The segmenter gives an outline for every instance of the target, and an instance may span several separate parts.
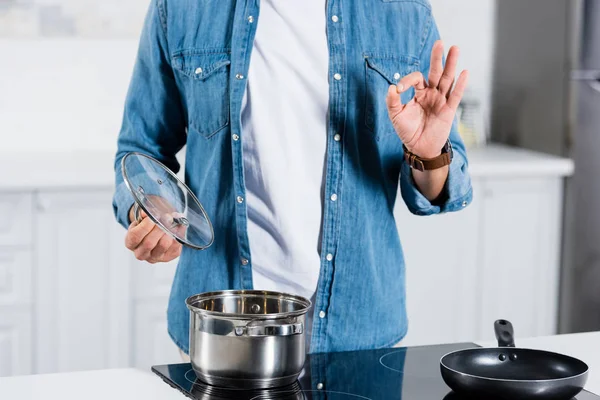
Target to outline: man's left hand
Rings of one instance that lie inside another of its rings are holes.
[[[433,158],[439,156],[449,136],[456,112],[464,94],[468,80],[468,71],[462,71],[454,88],[456,69],[459,56],[459,48],[454,46],[450,48],[445,68],[443,64],[444,44],[438,40],[434,45],[432,50],[430,72],[427,82],[421,72],[415,72],[408,75],[399,81],[397,85],[390,86],[386,100],[389,116],[398,135],[409,151],[422,158]],[[415,87],[415,95],[409,103],[405,104],[401,103],[400,95],[411,88]]]

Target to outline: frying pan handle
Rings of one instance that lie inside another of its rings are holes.
[[[514,332],[513,327],[510,321],[500,319],[500,320],[495,321],[494,326],[496,339],[497,339],[499,347],[515,347],[514,336]]]

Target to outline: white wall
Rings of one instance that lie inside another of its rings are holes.
[[[150,0],[4,0],[0,0],[0,38],[20,38],[63,37],[110,38],[131,38],[136,36],[141,28]]]
[[[120,17],[111,25],[106,22],[107,8],[102,6],[102,13],[94,7],[81,7],[80,1],[56,0],[36,1],[12,8],[12,19],[19,17],[23,21],[31,21],[31,13],[40,16],[48,9],[34,4],[62,4],[61,12],[65,21],[74,21],[75,32],[66,37],[65,30],[50,31],[33,27],[24,23],[19,26],[29,26],[28,30],[19,32],[15,23],[12,29],[5,22],[9,20],[8,13],[0,9],[0,52],[0,135],[2,149],[59,151],[82,149],[113,149],[121,121],[123,104],[137,47],[137,32],[147,5],[147,1],[129,2],[127,14],[132,18],[128,30],[124,29]],[[440,31],[448,47],[452,44],[460,45],[462,52],[460,67],[470,69],[472,93],[483,99],[484,110],[489,110],[494,34],[495,0],[431,0]],[[95,29],[82,30],[79,20],[89,21]],[[105,17],[98,19],[89,16],[98,14]]]
[[[114,149],[122,115],[122,109],[137,47],[137,41],[150,0],[0,0],[0,139],[0,149],[59,151],[82,149]]]
[[[461,50],[461,58],[459,64],[459,69],[468,69],[470,73],[469,91],[481,100],[485,115],[489,116],[491,100],[491,94],[495,32],[495,14],[496,0],[430,0],[439,29],[447,49],[452,45],[458,45]]]
[[[58,151],[82,149],[114,149],[121,121],[124,101],[137,49],[137,40],[91,40],[69,39],[17,40],[0,40],[0,53],[3,60],[0,64],[0,136],[2,149]]]

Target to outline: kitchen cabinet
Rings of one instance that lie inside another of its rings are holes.
[[[0,306],[0,376],[26,375],[32,373],[32,329],[31,310],[28,306],[14,305],[12,306]]]
[[[479,229],[479,224],[483,203],[479,196],[475,196],[472,204],[459,213],[451,213],[427,217],[411,215],[403,203],[397,204],[395,215],[405,257],[406,273],[407,308],[409,320],[409,332],[402,342],[415,345],[455,341],[454,338],[473,338],[477,325],[475,317],[478,313],[477,288],[480,275],[479,262],[476,249],[480,246],[482,239]],[[481,184],[473,182],[475,193],[479,192]]]
[[[480,301],[478,339],[491,340],[495,338],[492,326],[493,320],[499,318],[509,319],[514,324],[516,335],[528,337],[556,334],[557,321],[560,244],[561,213],[563,192],[561,180],[523,178],[518,180],[499,179],[486,182],[481,193],[484,205],[480,235],[485,239],[479,249],[482,271],[480,283],[482,295]]]
[[[42,373],[97,369],[128,365],[129,355],[127,345],[129,338],[128,300],[130,267],[128,254],[122,250],[122,240],[117,240],[111,206],[111,190],[88,190],[83,192],[41,192],[36,196],[35,237],[36,244],[34,253],[36,269],[34,284],[37,289],[37,298],[35,318],[36,326],[35,349],[45,349],[36,353],[35,372]]]
[[[33,335],[32,280],[32,239],[31,235],[32,219],[32,201],[33,197],[30,192],[10,191],[0,192],[0,376],[6,376],[28,374],[32,372],[32,339]]]
[[[0,245],[5,246],[27,246],[31,244],[32,212],[32,197],[31,193],[25,192],[0,192],[0,216],[3,216],[0,220]]]
[[[35,164],[40,155],[0,155],[0,168],[22,171],[22,175],[12,174],[0,176],[0,376],[111,368],[137,367],[146,369],[155,364],[180,362],[180,354],[166,332],[166,308],[177,261],[155,265],[137,261],[123,245],[125,232],[114,220],[111,203],[114,177],[111,169],[113,152],[44,155],[43,168]],[[470,167],[475,195],[473,203],[461,212],[425,217],[411,215],[402,202],[398,202],[395,215],[406,258],[407,300],[410,327],[404,345],[493,339],[492,322],[499,317],[512,319],[519,337],[555,334],[558,296],[558,276],[563,181],[572,171],[572,161],[499,146],[491,146],[470,152]]]
[[[31,284],[32,274],[32,268],[31,251],[27,248],[13,248],[4,246],[0,248],[0,305],[30,305],[32,298],[32,288]]]
[[[494,339],[493,322],[500,318],[508,319],[515,324],[516,335],[528,337],[556,334],[559,296],[558,292],[563,190],[563,179],[559,176],[544,174],[532,177],[530,170],[522,174],[506,171],[494,176],[477,176],[473,179],[474,199],[471,205],[461,212],[427,217],[412,216],[403,204],[396,205],[396,217],[405,253],[407,268],[407,305],[410,330],[401,345],[419,345],[436,343]]]
[[[171,286],[177,264],[177,260],[161,265],[157,264],[152,265],[144,262],[140,262],[132,258],[134,278],[134,288],[135,292],[133,296],[134,326],[133,365],[139,368],[147,368],[152,365],[168,362],[173,363],[181,362],[179,351],[170,338],[167,331],[166,310]]]

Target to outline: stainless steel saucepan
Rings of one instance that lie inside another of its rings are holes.
[[[194,295],[185,300],[190,312],[190,356],[193,368],[199,379],[210,385],[254,389],[264,389],[282,386],[294,383],[302,370],[305,359],[305,315],[312,305],[308,299],[288,294],[263,291],[222,291]],[[198,250],[205,250],[213,244],[214,230],[208,215],[195,195],[167,166],[147,155],[135,152],[126,154],[121,163],[123,178],[135,201],[134,212],[136,219],[140,219],[142,210],[165,232],[187,247]]]
[[[215,386],[245,388],[272,388],[294,383],[301,372],[305,361],[305,315],[312,305],[309,299],[293,295],[269,291],[239,290],[213,292],[195,295],[188,298],[186,304],[190,311],[190,357],[193,369],[200,380]]]

